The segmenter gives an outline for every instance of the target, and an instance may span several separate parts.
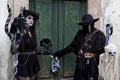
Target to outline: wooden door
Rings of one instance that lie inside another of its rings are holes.
[[[82,14],[83,15],[86,11],[86,1],[84,0],[30,0],[30,9],[34,10],[40,13],[40,18],[38,22],[37,23],[36,31],[37,35],[38,45],[38,49],[40,49],[39,45],[39,41],[44,38],[49,38],[52,42],[53,46],[52,47],[52,52],[54,53],[56,51],[61,49],[65,47],[71,42],[75,35],[79,28],[80,30],[81,28],[81,26],[78,26],[77,23],[81,21]],[[71,53],[71,54],[66,55],[60,59],[60,66],[59,77],[61,78],[65,78],[72,77],[74,75],[75,61],[75,55]],[[39,73],[38,76],[38,78],[53,78],[53,75],[51,73],[51,59],[50,55],[39,55],[39,59],[40,65],[42,69]]]

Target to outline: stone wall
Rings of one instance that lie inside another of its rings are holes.
[[[14,17],[18,16],[19,12],[20,14],[20,9],[21,7],[25,7],[27,10],[29,6],[29,0],[14,0]]]
[[[99,21],[96,22],[95,25],[96,28],[101,29],[100,27],[101,13],[101,1],[99,0],[86,0],[88,1],[87,4],[87,12],[93,15],[94,18],[99,18]]]
[[[117,66],[118,65],[119,66],[117,71],[117,68],[116,68],[115,72],[116,70],[118,74],[117,78],[119,78],[119,79],[120,80],[119,76],[120,76],[120,62],[119,64],[120,60],[120,56],[119,58],[120,54],[120,48],[119,50],[120,46],[120,42],[119,44],[120,37],[119,32],[120,34],[120,26],[119,28],[120,22],[120,9],[119,4],[120,6],[120,1],[118,0],[101,0],[101,7],[102,11],[100,12],[102,12],[101,16],[102,14],[101,19],[101,26],[103,29],[104,30],[105,30],[106,24],[111,24],[113,27],[113,33],[110,38],[110,43],[115,45],[117,48],[117,53],[116,53],[118,58],[116,58],[113,62],[111,66]],[[104,71],[100,74],[104,74],[109,75],[108,77],[110,77],[110,74],[109,76],[110,73]],[[109,68],[108,66],[108,69],[114,71],[114,68]],[[104,65],[104,67],[108,65],[106,65],[102,64]],[[118,79],[114,79],[114,80],[118,80]],[[113,73],[112,71],[111,73]]]
[[[13,75],[11,73],[13,69],[12,66],[12,56],[9,52],[10,48],[10,41],[4,30],[5,22],[7,18],[8,15],[7,4],[8,3],[7,0],[0,0],[0,8],[1,6],[0,13],[0,80],[8,80],[8,78],[9,76],[9,80],[13,80]],[[11,1],[10,5],[13,1],[11,0]]]
[[[28,1],[30,0],[0,0],[0,8],[1,6],[0,13],[0,26],[1,24],[0,29],[0,80],[14,80],[13,77],[13,69],[14,71],[13,62],[13,56],[10,52],[10,48],[11,42],[9,38],[6,34],[4,30],[5,23],[8,15],[7,4],[9,4],[9,5],[12,10],[12,18],[10,22],[9,27],[10,29],[10,26],[14,18],[14,17],[18,16],[19,12],[21,6],[23,6],[27,8],[28,8],[28,3],[29,3]]]

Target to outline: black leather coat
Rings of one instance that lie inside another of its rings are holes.
[[[93,71],[92,73],[96,72],[96,68],[98,67],[99,61],[99,55],[103,53],[104,53],[104,48],[106,39],[104,33],[102,31],[98,30],[92,37],[90,41],[86,42],[91,46],[89,49],[85,49],[88,47],[84,46],[82,49],[82,51],[85,52],[85,51],[93,53],[97,55],[97,57],[93,59],[89,60],[92,62],[90,67],[88,68]],[[80,30],[79,30],[75,36],[72,42],[67,46],[61,50],[56,52],[55,52],[54,56],[57,56],[59,58],[69,53],[74,52],[78,57],[79,56],[78,52],[79,52],[80,47],[84,42],[86,39],[87,33],[84,32],[86,31]],[[76,73],[79,74],[80,74],[85,71],[86,71],[85,58],[83,57],[78,58],[77,56],[76,62],[77,64],[76,66],[75,77],[74,79],[77,80],[87,80],[85,79],[79,78],[79,75],[76,75]],[[93,32],[97,29],[95,28],[91,31]],[[98,70],[97,73],[98,74]],[[98,77],[98,75],[96,76]]]

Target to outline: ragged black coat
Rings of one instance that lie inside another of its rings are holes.
[[[97,56],[95,60],[95,67],[94,65],[95,68],[98,67],[99,63],[99,55],[103,53],[104,53],[104,51],[105,41],[106,41],[104,33],[102,31],[98,30],[92,37],[91,40],[87,42],[91,47],[88,49],[88,53],[89,52],[96,54]],[[79,30],[75,36],[72,42],[66,47],[59,51],[55,52],[54,56],[57,56],[59,58],[69,53],[74,52],[77,56],[80,54],[78,54],[80,47],[84,42],[86,40],[87,32],[86,34],[83,30]],[[79,69],[77,65],[76,67],[75,76],[74,75],[74,80],[87,80],[83,78],[78,78],[81,76],[77,75],[76,76],[76,72],[78,75],[80,73],[81,75],[82,72],[85,73],[83,72],[87,70],[81,71],[77,69]],[[84,52],[86,51],[86,47],[85,45],[82,49],[83,53]],[[93,32],[97,29],[95,28],[91,31]],[[80,64],[84,67],[85,67],[84,64],[85,63]],[[94,69],[97,70],[97,73],[95,74],[98,74],[98,70],[99,69]],[[83,76],[87,77],[87,75],[85,76],[84,74]],[[97,75],[96,75],[97,77],[99,76]],[[95,80],[97,80],[96,78]]]

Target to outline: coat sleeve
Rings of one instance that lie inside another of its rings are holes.
[[[17,27],[21,26],[20,25],[19,23],[19,19],[20,18],[16,17],[11,25],[10,31],[13,35],[14,34],[17,32]]]
[[[98,34],[96,42],[96,44],[94,54],[95,52],[98,56],[99,55],[105,52],[104,49],[106,41],[106,38],[103,32],[101,31],[99,31]]]

